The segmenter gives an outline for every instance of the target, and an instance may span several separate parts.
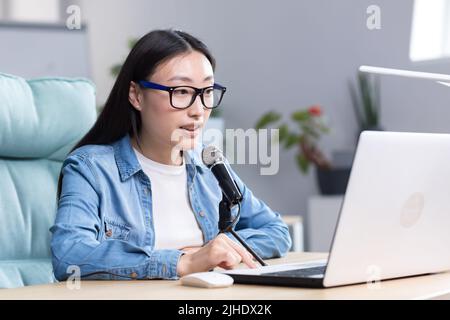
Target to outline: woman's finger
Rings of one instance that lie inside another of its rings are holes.
[[[252,268],[256,268],[257,266],[253,261],[252,256],[245,248],[235,242],[231,239],[229,237],[225,236],[226,238],[225,242],[237,252],[242,258],[242,260],[248,267]]]

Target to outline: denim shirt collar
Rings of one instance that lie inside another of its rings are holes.
[[[126,180],[141,170],[142,170],[141,166],[138,160],[132,147],[130,137],[128,133],[125,136],[112,144],[114,151],[115,158],[117,166],[119,171],[120,177],[122,182]],[[185,159],[187,167],[187,170],[198,170],[200,173],[207,168],[203,163],[200,157],[201,152],[202,144],[198,143],[195,149],[191,150],[185,151]]]

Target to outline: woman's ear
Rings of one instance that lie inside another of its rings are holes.
[[[141,107],[140,101],[141,101],[140,93],[141,93],[139,89],[137,84],[133,81],[130,82],[129,93],[129,101],[132,105],[133,107],[139,111],[141,111],[142,108]]]

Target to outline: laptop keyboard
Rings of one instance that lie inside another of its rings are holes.
[[[278,277],[286,277],[301,278],[311,276],[324,275],[325,271],[326,265],[325,266],[321,266],[308,268],[299,269],[283,271],[267,273],[263,273],[263,275],[266,275]]]

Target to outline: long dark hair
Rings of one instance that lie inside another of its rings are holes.
[[[90,144],[109,144],[121,138],[127,134],[137,137],[142,125],[141,122],[140,112],[133,107],[129,101],[129,89],[131,81],[136,81],[145,79],[151,76],[157,66],[164,61],[177,55],[191,51],[198,51],[205,55],[211,64],[214,71],[215,68],[215,60],[206,45],[198,39],[185,32],[174,30],[156,30],[148,33],[138,40],[128,55],[118,75],[104,107],[93,126],[85,136],[73,147],[72,151],[82,146]],[[63,175],[61,170],[58,181],[57,197],[59,201],[61,192]]]

